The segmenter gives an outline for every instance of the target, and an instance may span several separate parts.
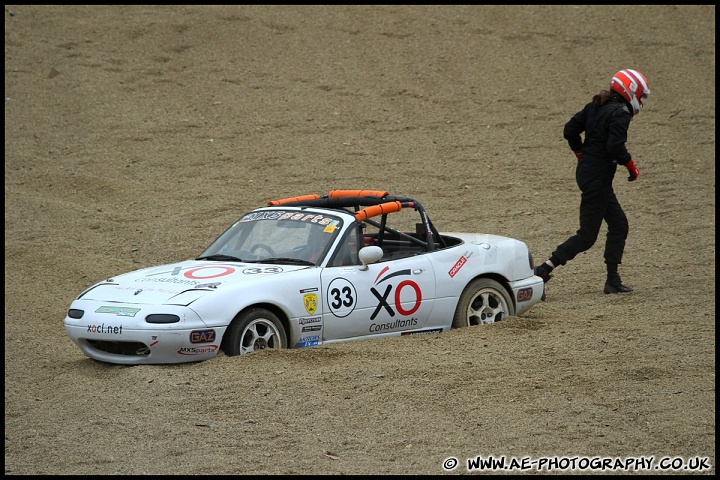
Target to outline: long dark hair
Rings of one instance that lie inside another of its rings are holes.
[[[608,90],[602,90],[592,98],[592,103],[598,106],[601,106],[611,100],[624,100],[621,95],[614,91]]]

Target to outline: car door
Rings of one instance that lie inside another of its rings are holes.
[[[424,254],[411,257],[372,264],[365,271],[359,266],[326,267],[321,274],[324,300],[322,307],[324,341],[373,335],[397,333],[421,329],[427,322],[432,311],[435,297],[435,277],[430,263]]]

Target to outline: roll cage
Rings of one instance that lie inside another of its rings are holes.
[[[428,252],[447,247],[446,239],[441,236],[434,226],[421,203],[410,197],[391,196],[389,192],[376,190],[334,190],[323,196],[313,194],[270,201],[267,206],[318,207],[344,211],[353,214],[362,229],[366,223],[378,229],[378,233],[375,242],[380,247],[409,242]],[[387,223],[388,214],[410,207],[420,214],[420,222],[415,225],[416,232],[403,232],[391,227]],[[380,216],[379,220],[372,218]]]

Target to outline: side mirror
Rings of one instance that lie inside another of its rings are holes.
[[[378,261],[382,258],[384,252],[381,247],[377,246],[367,246],[360,249],[358,253],[360,262],[362,263],[361,269],[366,270],[368,269],[367,265],[374,263]]]

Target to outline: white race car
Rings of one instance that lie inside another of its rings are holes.
[[[300,348],[351,340],[444,332],[454,328],[496,322],[508,316],[520,316],[544,297],[543,279],[533,274],[533,260],[526,243],[512,238],[480,233],[439,233],[418,200],[373,190],[334,190],[325,196],[309,195],[268,202],[268,206],[244,214],[196,259],[138,270],[109,278],[88,288],[72,302],[64,322],[67,335],[90,359],[117,364],[166,364],[201,361],[214,357],[221,350],[229,357],[269,348]]]

